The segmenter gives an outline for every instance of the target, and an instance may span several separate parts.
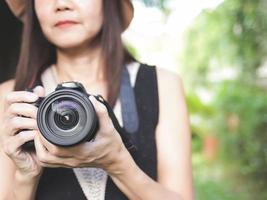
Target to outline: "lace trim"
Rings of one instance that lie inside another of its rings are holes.
[[[107,174],[104,170],[97,168],[75,168],[73,170],[79,183],[81,187],[83,192],[87,199],[94,200],[104,200],[105,198],[105,191],[107,180]]]

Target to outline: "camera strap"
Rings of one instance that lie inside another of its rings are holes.
[[[111,119],[115,128],[120,135],[125,146],[131,154],[133,154],[137,151],[137,147],[134,145],[129,136],[125,131],[120,125],[117,118],[116,117],[112,109],[108,103],[101,95],[98,95],[94,97],[104,105],[107,109],[109,116]]]
[[[137,110],[136,100],[134,91],[130,81],[130,75],[126,65],[123,69],[122,73],[120,89],[120,98],[122,114],[123,126],[127,133],[130,134],[136,145],[136,132],[138,131],[139,127],[139,118]]]

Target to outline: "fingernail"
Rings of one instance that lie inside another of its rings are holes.
[[[34,91],[42,89],[42,86],[37,86],[32,90]]]
[[[96,101],[95,97],[91,95],[90,97],[89,95],[89,99],[95,106]]]
[[[37,94],[33,93],[29,93],[30,98],[34,100],[37,100],[39,98]]]
[[[30,131],[21,131],[19,134],[23,137],[27,137],[31,138],[36,134],[34,132]]]

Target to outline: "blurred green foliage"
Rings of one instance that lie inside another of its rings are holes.
[[[257,76],[257,71],[264,63],[267,59],[267,0],[226,0],[214,10],[205,10],[197,17],[194,23],[189,29],[186,36],[186,43],[182,58],[184,69],[183,75],[185,79],[187,88],[187,100],[191,116],[193,135],[193,147],[194,155],[198,155],[203,148],[203,140],[210,134],[214,135],[219,141],[219,150],[216,162],[221,164],[223,172],[219,180],[235,184],[236,187],[240,188],[240,180],[242,180],[244,185],[243,190],[251,194],[251,198],[256,199],[267,199],[267,193],[265,190],[267,183],[267,104],[266,85],[259,85],[260,77]],[[199,163],[205,164],[205,159],[202,158],[202,162],[195,164],[196,183],[198,199],[202,196],[208,195],[210,191],[216,191],[213,179],[202,180],[198,170],[204,170],[200,167]],[[222,69],[230,69],[235,75],[226,77],[221,75]],[[200,94],[201,89],[207,92],[211,97],[207,103]],[[208,188],[199,194],[199,189],[203,186],[198,183],[204,183]],[[217,173],[216,169],[209,168],[210,177]],[[218,193],[228,190],[220,186]],[[227,197],[223,198],[221,195],[219,199],[232,199]],[[225,179],[225,177],[230,177],[231,181]],[[214,197],[210,196],[210,199],[218,199]],[[246,197],[240,196],[240,200]]]
[[[194,77],[195,82],[198,83],[201,81],[205,82],[207,79],[207,75],[210,70],[220,67],[231,67],[237,70],[240,78],[243,79],[245,75],[246,81],[254,81],[256,70],[262,63],[265,60],[267,52],[267,19],[266,21],[267,13],[267,0],[226,0],[214,10],[204,10],[196,19],[192,27],[188,30],[187,37],[187,41],[184,53],[183,60],[186,65],[185,74],[189,74]]]
[[[252,85],[240,85],[238,82],[232,81],[222,83],[218,88],[216,92],[216,97],[213,103],[218,111],[214,117],[216,121],[214,124],[216,131],[224,148],[221,149],[221,153],[225,160],[229,162],[236,162],[239,172],[243,175],[249,176],[257,185],[263,189],[267,186],[266,178],[267,176],[267,136],[266,132],[267,128],[267,98],[266,91]]]

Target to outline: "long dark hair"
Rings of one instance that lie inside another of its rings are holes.
[[[21,49],[15,79],[15,90],[23,90],[32,87],[38,79],[40,79],[42,72],[52,64],[56,62],[56,48],[49,42],[47,40],[43,34],[34,9],[34,0],[27,2],[25,20],[23,31]],[[104,60],[104,75],[108,85],[108,99],[107,99],[111,106],[114,106],[119,93],[122,70],[124,65],[129,62],[134,61],[134,59],[123,46],[121,38],[121,34],[123,27],[122,9],[121,0],[103,0],[103,10],[104,20],[102,29],[97,37],[101,47]]]

